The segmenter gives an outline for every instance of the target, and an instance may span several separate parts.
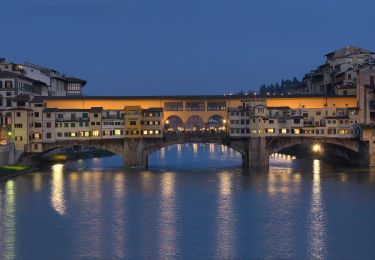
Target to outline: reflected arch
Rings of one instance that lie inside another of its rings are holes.
[[[195,130],[193,129],[198,129],[198,130],[205,127],[205,124],[202,118],[203,117],[201,117],[197,115],[194,115],[189,117],[185,125],[185,128]]]
[[[167,129],[176,130],[182,127],[183,127],[183,122],[181,118],[177,116],[173,115],[166,118],[166,124],[165,126]]]

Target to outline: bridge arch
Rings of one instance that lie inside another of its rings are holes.
[[[205,127],[205,123],[201,116],[197,115],[191,115],[187,120],[185,124],[185,127],[188,129],[201,129]]]
[[[290,138],[285,138],[280,137],[276,138],[270,138],[267,143],[267,154],[270,155],[274,153],[279,153],[288,149],[295,147],[302,146],[306,146],[313,150],[314,145],[319,145],[319,147],[322,147],[324,154],[324,149],[327,148],[337,151],[336,155],[349,161],[355,161],[359,154],[360,148],[360,144],[357,140],[351,139],[325,138],[294,137]],[[315,151],[319,153],[321,151]]]
[[[208,119],[207,126],[210,127],[220,127],[224,125],[224,120],[223,116],[219,115],[213,115]]]
[[[180,117],[175,115],[172,115],[167,118],[166,119],[166,127],[167,129],[176,130],[183,126],[183,121]]]
[[[80,146],[86,148],[93,148],[98,149],[105,150],[114,154],[121,155],[123,155],[124,151],[124,147],[123,142],[122,140],[111,139],[105,140],[107,139],[103,139],[99,140],[74,140],[74,142],[70,141],[57,141],[53,143],[44,143],[43,146],[43,151],[41,154],[41,156],[56,149],[65,147]]]

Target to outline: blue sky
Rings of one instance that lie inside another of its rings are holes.
[[[261,83],[270,83],[295,76],[299,77],[325,61],[323,55],[332,50],[352,44],[375,51],[375,36],[373,32],[375,1],[371,0],[318,0],[312,1],[294,0],[164,0],[19,0],[1,2],[1,19],[0,56],[19,62],[26,61],[55,68],[68,74],[86,79],[88,83],[83,92],[87,95],[158,95],[191,94],[220,94],[258,88]]]

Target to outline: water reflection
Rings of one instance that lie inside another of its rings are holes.
[[[175,193],[175,176],[172,172],[167,172],[162,174],[161,179],[161,189],[160,204],[159,237],[160,244],[159,253],[159,259],[174,259],[176,256],[176,216]]]
[[[64,195],[64,180],[63,171],[64,165],[60,164],[56,164],[52,166],[51,192],[51,204],[54,210],[59,214],[63,216],[67,213],[66,210],[66,205]]]
[[[165,148],[164,147],[160,149],[160,157],[163,161],[165,158]]]
[[[16,204],[15,197],[16,193],[16,189],[15,184],[13,180],[6,181],[4,199],[5,201],[3,211],[2,221],[1,226],[2,224],[1,236],[2,240],[1,241],[2,245],[0,248],[2,249],[1,252],[2,259],[16,259],[16,252],[15,248],[16,240],[16,216],[15,218]]]
[[[330,257],[336,259],[348,258],[355,259],[359,255],[372,260],[375,256],[373,235],[375,210],[375,172],[362,169],[328,168],[325,162],[295,159],[290,165],[272,164],[268,172],[243,171],[237,159],[230,161],[231,155],[239,157],[233,150],[218,146],[198,145],[198,157],[194,158],[193,145],[181,145],[181,160],[175,160],[179,147],[165,149],[165,165],[179,165],[172,172],[162,167],[145,171],[112,167],[116,157],[99,161],[85,160],[86,170],[76,170],[75,163],[69,163],[22,176],[0,185],[0,259],[82,259],[193,259],[310,259]],[[208,160],[212,153],[216,154],[212,161]],[[330,201],[335,203],[332,208],[328,206]],[[279,156],[280,161],[289,157]],[[117,157],[120,165],[123,158]]]
[[[320,170],[321,168],[319,160],[313,160],[313,175],[312,190],[311,205],[309,219],[309,254],[312,259],[321,259],[326,257],[326,227],[327,223],[324,206],[322,199],[321,190],[321,174]]]
[[[218,200],[217,223],[217,240],[216,257],[222,259],[229,259],[234,258],[235,254],[235,243],[236,227],[233,201],[232,188],[232,173],[227,171],[220,173],[219,179]]]
[[[125,246],[126,240],[127,238],[125,229],[126,217],[125,204],[124,204],[126,192],[125,187],[125,179],[124,174],[120,172],[115,174],[113,180],[113,199],[114,197],[113,206],[113,223],[114,223],[112,232],[113,236],[112,238],[113,244],[113,251],[116,258],[124,258],[126,253]]]
[[[34,191],[39,192],[41,191],[42,187],[42,175],[40,174],[35,174],[33,177],[33,187]]]
[[[182,145],[181,144],[177,144],[177,155],[178,159],[181,159],[182,151]]]

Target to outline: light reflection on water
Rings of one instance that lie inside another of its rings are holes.
[[[321,168],[319,160],[313,160],[313,179],[312,183],[311,206],[309,220],[309,238],[310,236],[309,245],[309,254],[315,259],[320,259],[326,257],[326,237],[327,221],[325,212],[325,208],[322,199],[322,192],[321,187],[320,172]]]
[[[235,228],[236,228],[232,191],[232,177],[230,172],[224,171],[219,174],[218,204],[218,209],[216,214],[217,222],[217,245],[216,249],[217,253],[216,258],[227,259],[235,257]]]
[[[100,258],[104,259],[123,258],[156,258],[165,259],[188,258],[210,259],[277,258],[354,258],[360,255],[366,258],[375,258],[373,234],[375,230],[375,170],[342,168],[334,169],[334,165],[315,160],[301,160],[278,154],[273,155],[269,172],[241,169],[241,155],[226,147],[209,144],[193,144],[168,147],[152,155],[150,159],[151,169],[146,171],[121,169],[122,157],[98,158],[56,165],[42,171],[22,176],[0,184],[0,239],[1,259],[26,258],[38,259],[73,258]]]

